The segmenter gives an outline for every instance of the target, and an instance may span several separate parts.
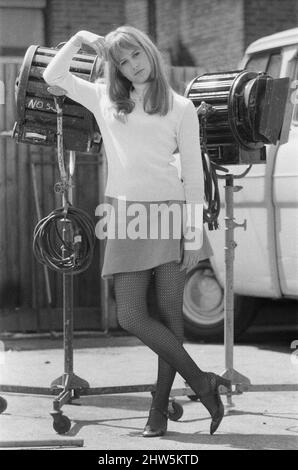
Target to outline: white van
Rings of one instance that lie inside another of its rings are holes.
[[[282,145],[271,145],[267,147],[267,163],[254,165],[246,177],[234,182],[244,188],[234,194],[234,216],[237,223],[247,220],[247,230],[236,228],[234,234],[236,244],[234,266],[235,316],[235,338],[244,331],[252,321],[262,299],[298,298],[298,100],[295,99],[298,80],[298,27],[257,40],[248,47],[239,66],[239,70],[265,71],[274,78],[289,77],[292,89],[291,102],[297,101],[292,107],[293,111],[288,142]],[[184,298],[184,314],[186,335],[204,339],[215,339],[223,336],[224,304],[223,292],[225,267],[224,262],[224,180],[219,180],[220,194],[222,203],[219,219],[220,229],[207,232],[215,254],[208,262],[203,261],[187,275]],[[244,169],[243,165],[226,166],[234,174],[241,174]]]

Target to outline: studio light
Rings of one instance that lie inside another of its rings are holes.
[[[43,72],[51,60],[60,49],[41,47],[32,44],[27,50],[15,85],[17,110],[17,120],[14,127],[14,138],[19,142],[50,146],[57,146],[57,118],[53,95],[48,90],[48,85],[43,78]],[[70,99],[66,95],[63,106],[63,126],[64,146],[65,150],[88,152],[94,147],[98,146],[101,140],[98,128],[92,113],[84,107]],[[70,71],[85,80],[92,81],[96,78],[98,71],[98,57],[84,52],[75,54],[71,64]]]
[[[274,79],[265,73],[258,73],[244,70],[218,73],[207,73],[192,80],[186,89],[185,96],[191,99],[196,107],[201,125],[201,136],[202,144],[206,146],[210,159],[219,164],[262,163],[266,162],[266,153],[265,144],[275,144],[279,138],[282,127],[289,86],[289,78]]]

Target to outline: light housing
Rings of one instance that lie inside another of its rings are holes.
[[[282,128],[289,88],[289,78],[274,79],[265,73],[242,70],[217,73],[207,73],[193,79],[186,89],[185,96],[191,99],[197,109],[202,131],[200,136],[205,135],[205,143],[211,160],[219,164],[264,163],[266,159],[266,153],[265,144],[277,144]],[[208,112],[200,112],[203,104],[207,104]]]
[[[32,45],[27,50],[16,81],[15,88],[17,111],[17,120],[14,126],[13,137],[19,142],[49,146],[57,146],[57,115],[53,95],[49,93],[49,85],[43,80],[43,72],[52,59],[58,52],[59,48],[49,48]],[[101,143],[101,136],[93,114],[80,104],[70,99],[66,94],[63,106],[63,138],[65,150],[88,152]],[[98,60],[97,56],[81,52],[74,55],[71,64],[70,71],[76,75],[88,81],[94,81],[98,72]]]

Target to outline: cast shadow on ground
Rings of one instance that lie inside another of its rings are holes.
[[[150,407],[152,399],[149,393],[147,393],[142,396],[134,394],[125,394],[103,395],[82,397],[78,400],[74,401],[73,405],[84,406],[89,406],[99,408],[107,408],[128,410],[135,411],[148,411]],[[194,412],[198,417],[200,414],[200,410],[203,409],[199,401],[192,401],[182,396],[176,396],[175,401],[181,404],[185,412],[189,407],[194,408]],[[249,415],[271,416],[268,412],[259,412],[247,411],[232,409],[225,414],[230,416],[245,415]],[[284,413],[288,419],[298,420],[298,414],[291,412],[292,418],[288,417],[289,413]],[[278,417],[282,418],[282,413],[272,413],[272,417]],[[195,418],[194,421],[196,421],[200,418]],[[122,397],[119,400],[119,395]]]
[[[184,433],[169,430],[165,436],[158,438],[167,443],[172,442],[175,449],[179,448],[177,444],[180,443],[207,446],[212,450],[211,445],[217,448],[249,450],[291,450],[298,449],[298,437],[292,435],[276,434],[259,434],[261,433],[251,434],[229,433],[214,435],[212,436],[204,432]],[[124,426],[120,424],[121,419],[117,418],[100,420],[73,420],[74,424],[70,430],[66,435],[72,437],[77,436],[84,427],[97,425],[102,428],[107,432],[107,428],[126,429],[128,433],[127,436],[131,438],[140,438],[143,428],[145,422],[145,418],[134,417],[124,418],[124,421],[140,419],[142,423],[137,431],[135,426],[130,428],[127,424]]]
[[[232,433],[233,432],[211,436],[204,431],[198,431],[190,433],[171,431],[171,423],[169,423],[168,431],[166,435],[160,438],[166,442],[172,441],[176,448],[178,443],[207,446],[213,446],[217,448],[252,450],[277,450],[298,449],[298,437],[292,435],[263,433],[248,434]],[[107,428],[126,429],[129,437],[136,438],[141,437],[142,429],[146,419],[147,413],[144,417],[136,416],[121,418],[86,420],[80,420],[76,419],[72,420],[73,426],[67,434],[69,436],[77,436],[84,427],[92,425],[97,425],[106,432]],[[127,409],[147,412],[150,406],[151,399],[146,397],[136,397],[122,396],[120,401],[116,396],[105,397],[101,402],[96,396],[97,402],[96,406]],[[232,410],[227,413],[226,418],[237,418],[247,416],[253,416],[265,418],[272,418],[293,420],[293,425],[285,430],[292,433],[297,433],[298,427],[295,422],[298,422],[298,414],[293,414],[289,418],[289,413],[283,413],[255,412],[248,410]],[[198,428],[201,421],[210,422],[209,416],[200,417],[200,404],[180,401],[183,406],[193,406],[195,418],[191,419],[182,417],[180,421],[184,424],[198,422]],[[139,420],[142,422],[138,430],[135,425],[132,427],[126,424],[131,420]],[[120,423],[123,421],[127,422],[124,426]],[[238,424],[235,420],[235,430]]]
[[[94,332],[92,335],[87,333],[77,337],[76,332],[73,341],[73,346],[74,350],[85,349],[98,349],[110,347],[130,347],[143,345],[143,343],[136,337],[120,332],[104,334]],[[63,336],[59,332],[59,335],[48,338],[19,338],[19,339],[11,337],[1,338],[5,346],[5,350],[22,351],[59,349],[63,350]]]
[[[290,436],[274,434],[246,434],[232,433],[220,434],[211,436],[207,434],[193,433],[195,434],[185,434],[174,432],[170,432],[161,439],[165,440],[179,442],[189,443],[208,446],[210,450],[212,450],[211,446],[221,447],[227,449],[256,450],[289,450],[298,449],[298,438],[295,436]]]

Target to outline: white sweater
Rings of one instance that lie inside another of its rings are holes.
[[[105,195],[117,198],[125,197],[128,201],[153,201],[180,200],[188,202],[202,204],[204,197],[204,185],[199,132],[199,123],[194,105],[190,100],[173,92],[174,98],[173,108],[164,117],[157,114],[149,115],[143,109],[142,103],[137,103],[133,111],[127,115],[127,123],[121,122],[114,117],[112,104],[106,92],[106,86],[102,84],[89,82],[78,77],[69,72],[70,63],[73,56],[78,50],[71,38],[61,49],[48,65],[43,75],[45,81],[51,85],[57,85],[66,90],[68,97],[78,102],[91,111],[95,117],[102,135],[108,162],[108,176]],[[181,174],[181,180],[174,162],[173,152],[178,148],[180,154]]]

